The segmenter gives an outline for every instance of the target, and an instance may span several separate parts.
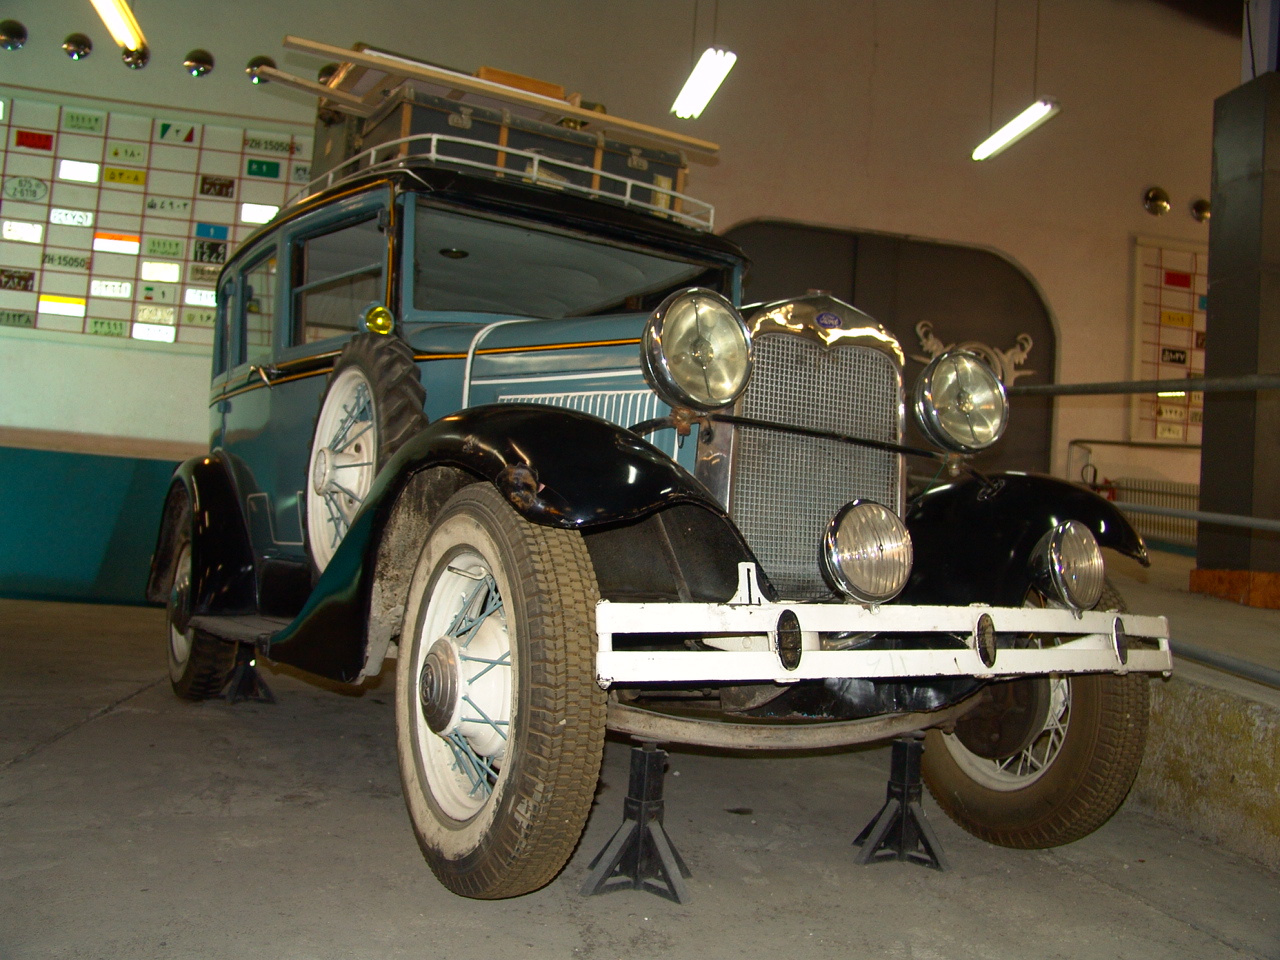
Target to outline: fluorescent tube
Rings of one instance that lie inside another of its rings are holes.
[[[994,156],[1022,137],[1036,128],[1059,112],[1060,106],[1056,101],[1049,99],[1039,99],[1016,117],[980,144],[972,153],[972,160],[980,161]]]
[[[695,119],[699,117],[735,63],[737,58],[733,52],[709,47],[702,55],[672,107],[671,112],[684,119]]]
[[[146,41],[138,24],[125,0],[91,0],[101,19],[116,43],[123,49],[137,51],[146,46]]]

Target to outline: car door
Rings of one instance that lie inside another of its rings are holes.
[[[388,305],[386,297],[390,241],[389,188],[367,190],[287,223],[280,236],[280,295],[275,311],[271,370],[266,371],[268,410],[260,435],[265,446],[257,455],[271,466],[259,476],[266,498],[254,507],[271,540],[264,555],[306,561],[306,492],[311,473],[309,460],[317,416],[333,364],[352,337],[364,330],[364,316],[371,305]]]

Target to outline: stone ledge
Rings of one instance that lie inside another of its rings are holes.
[[[1280,871],[1280,693],[1179,659],[1173,679],[1151,681],[1151,721],[1144,763],[1128,801],[1158,817],[1275,869]]]

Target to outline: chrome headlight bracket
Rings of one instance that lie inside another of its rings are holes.
[[[746,388],[752,368],[752,343],[749,330],[742,316],[727,299],[710,289],[691,288],[673,293],[656,309],[645,326],[641,349],[641,364],[646,381],[664,402],[673,407],[684,407],[703,412],[720,409],[732,404]]]

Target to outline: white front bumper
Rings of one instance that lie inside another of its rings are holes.
[[[851,603],[770,603],[761,598],[753,564],[742,563],[738,594],[727,603],[622,603],[600,600],[596,612],[598,637],[597,680],[603,688],[619,683],[780,682],[834,678],[892,679],[948,676],[999,677],[1045,674],[1171,672],[1168,621],[1163,617],[1110,612],[1074,613],[1066,609],[985,606],[884,606],[869,608]],[[819,637],[822,633],[889,634],[940,633],[963,639],[967,647],[943,650],[822,650]],[[615,638],[629,634],[671,634],[702,636],[710,644],[733,649],[659,651],[615,649]],[[979,656],[979,619],[989,615],[997,636],[1047,635],[1061,640],[1050,647],[999,648],[990,666]],[[779,618],[788,610],[798,619],[801,632],[799,662],[792,668],[783,665],[777,640]],[[1127,649],[1127,640],[1143,641],[1143,648]]]

